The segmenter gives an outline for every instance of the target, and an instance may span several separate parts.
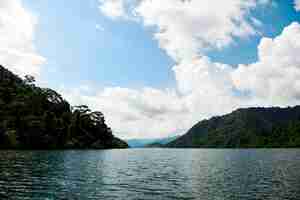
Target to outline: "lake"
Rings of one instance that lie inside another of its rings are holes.
[[[129,150],[79,151],[0,151],[0,199],[22,200],[27,199],[76,199],[80,200],[89,199],[105,199],[120,200],[135,199],[156,200],[193,199],[214,200],[241,199],[245,200],[260,199],[269,200],[284,199],[300,199],[300,149],[244,149],[240,150],[232,149],[127,149]]]

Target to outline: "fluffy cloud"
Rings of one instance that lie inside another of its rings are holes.
[[[233,79],[237,88],[244,91],[250,91],[254,97],[263,100],[270,105],[287,105],[294,104],[300,100],[300,60],[298,53],[300,50],[300,26],[298,23],[294,22],[283,30],[282,34],[273,39],[269,38],[262,38],[258,48],[258,52],[259,58],[258,62],[248,65],[240,65],[238,69],[233,72]]]
[[[41,72],[41,65],[46,61],[43,57],[38,54],[33,44],[35,28],[37,21],[35,17],[30,14],[22,5],[21,1],[17,0],[0,0],[0,41],[1,45],[0,50],[0,63],[16,73],[20,75],[31,74],[37,76],[39,76]]]
[[[155,27],[154,36],[162,49],[177,62],[173,69],[177,84],[173,89],[161,89],[145,88],[138,90],[123,88],[107,88],[101,91],[96,95],[84,95],[79,91],[68,91],[70,99],[83,100],[98,109],[103,110],[117,135],[127,138],[138,137],[155,137],[164,136],[173,133],[181,133],[185,131],[201,119],[229,112],[239,107],[260,106],[268,106],[272,105],[281,106],[297,104],[300,100],[300,60],[296,53],[300,51],[300,25],[296,22],[285,28],[279,36],[273,39],[269,38],[262,38],[258,50],[259,57],[257,62],[247,65],[240,65],[236,67],[211,61],[205,54],[208,49],[220,49],[233,43],[237,37],[243,39],[259,33],[258,28],[264,25],[250,13],[257,6],[270,4],[275,5],[269,0],[232,0],[224,2],[213,0],[208,1],[202,0],[179,1],[169,0],[142,0],[135,4],[132,15],[140,18],[146,27]]]
[[[300,11],[300,0],[295,0],[294,3],[294,7],[296,11]]]
[[[221,48],[233,42],[234,37],[239,37],[244,38],[256,34],[256,32],[247,16],[249,10],[257,5],[257,1],[229,0],[231,1],[221,2],[218,0],[202,0],[182,1],[166,0],[162,1],[158,0],[142,0],[135,10],[138,16],[141,16],[146,26],[153,26],[157,27],[157,31],[154,36],[159,42],[160,47],[168,52],[168,54],[178,62],[184,59],[191,59],[207,49],[214,48]],[[252,19],[257,21],[253,16]]]

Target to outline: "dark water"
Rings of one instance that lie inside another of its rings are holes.
[[[0,151],[0,199],[81,199],[107,199],[118,200],[135,199],[156,200],[193,199],[214,200],[241,199],[245,200],[256,199],[270,200],[283,199],[300,199],[300,150],[292,149],[262,150],[246,150],[176,149],[135,149],[131,150],[79,151]]]

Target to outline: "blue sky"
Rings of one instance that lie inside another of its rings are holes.
[[[251,63],[257,61],[257,47],[262,37],[269,37],[273,38],[277,36],[283,29],[285,27],[294,21],[300,21],[300,14],[294,10],[294,0],[278,0],[280,1],[273,1],[276,2],[276,6],[273,6],[272,9],[268,9],[262,8],[252,11],[255,16],[263,23],[263,27],[260,30],[261,34],[251,38],[247,40],[239,40],[233,45],[220,51],[213,51],[209,54],[214,60],[219,62],[223,62],[234,65],[244,63]]]
[[[94,84],[100,87],[109,86],[138,87],[146,86],[163,88],[170,87],[175,84],[174,78],[171,68],[175,63],[163,50],[159,48],[151,33],[153,28],[144,28],[138,23],[131,21],[113,21],[100,13],[98,8],[99,4],[97,0],[81,1],[83,0],[75,0],[71,3],[64,1],[46,1],[24,0],[25,6],[37,16],[39,21],[37,28],[35,41],[36,47],[41,54],[47,58],[45,78],[52,87],[58,87],[62,84],[71,87],[75,87],[86,82]],[[257,60],[257,46],[262,36],[273,37],[277,36],[283,29],[287,25],[294,21],[299,21],[300,14],[295,11],[293,7],[293,0],[276,1],[277,5],[271,9],[267,9],[261,8],[252,12],[263,22],[264,26],[261,30],[262,34],[245,40],[240,40],[236,43],[219,51],[211,51],[208,55],[215,61],[236,65],[242,63],[251,63]],[[97,24],[105,30],[97,30],[95,27]],[[238,49],[240,54],[235,54]],[[64,76],[68,76],[67,80]]]
[[[102,111],[115,134],[122,138],[155,138],[184,133],[195,123],[202,119],[224,114],[241,107],[262,106],[291,106],[300,104],[300,61],[298,54],[300,50],[300,0],[193,0],[189,1],[169,0],[75,0],[71,1],[49,0],[3,0],[0,4],[0,38],[2,42],[0,62],[16,73],[22,75],[30,73],[36,76],[40,85],[57,89],[73,104],[87,104],[94,109]]]
[[[72,87],[78,86],[83,82],[91,82],[100,86],[115,86],[136,87],[146,85],[148,86],[159,87],[171,86],[174,82],[172,73],[170,69],[174,63],[158,46],[156,41],[154,41],[150,32],[135,22],[112,22],[100,13],[98,7],[98,1],[92,0],[88,2],[80,0],[75,0],[71,3],[64,1],[45,1],[25,0],[25,6],[29,8],[39,19],[35,40],[36,46],[40,53],[47,58],[47,63],[45,68],[49,70],[45,75],[47,80],[51,86],[57,87],[62,84]],[[95,28],[97,24],[105,30],[98,30]],[[64,78],[67,74],[68,78]]]
[[[171,69],[175,62],[159,47],[157,41],[154,40],[152,34],[152,28],[144,28],[138,23],[131,21],[113,21],[103,15],[99,12],[97,0],[91,0],[88,2],[79,0],[75,0],[71,3],[64,1],[45,1],[25,0],[24,2],[26,7],[38,16],[39,22],[36,33],[35,43],[38,50],[47,60],[45,78],[52,87],[58,87],[62,84],[71,87],[75,87],[85,82],[96,84],[101,87],[108,86],[139,87],[143,86],[158,87],[170,87],[175,84],[174,77]],[[252,12],[265,24],[261,31],[263,36],[274,37],[280,33],[284,27],[292,22],[300,19],[300,14],[295,11],[293,7],[293,0],[288,1],[276,1],[278,5],[270,9],[261,8]],[[247,40],[241,40],[230,46],[219,51],[211,51],[208,55],[215,61],[236,65],[242,63],[250,63],[257,60],[257,46],[262,35],[258,35]],[[105,30],[97,30],[96,25],[100,26]],[[241,50],[237,56],[236,50]],[[68,76],[67,80],[64,76]]]

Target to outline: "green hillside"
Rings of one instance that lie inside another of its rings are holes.
[[[30,76],[26,76],[24,80],[20,78],[0,65],[0,148],[5,149],[61,149],[72,148],[80,149],[93,148],[97,149],[116,148],[124,148],[128,147],[127,143],[113,136],[111,129],[106,125],[104,117],[102,113],[97,111],[92,111],[85,105],[76,106],[72,107],[62,96],[52,89],[37,87],[34,83],[34,78]]]
[[[166,145],[168,147],[191,148],[243,148],[266,147],[300,147],[300,106],[295,107],[281,108],[276,107],[270,108],[255,108],[239,109],[229,114],[218,117],[214,117],[208,120],[201,121],[194,126],[184,135]]]

